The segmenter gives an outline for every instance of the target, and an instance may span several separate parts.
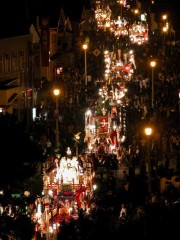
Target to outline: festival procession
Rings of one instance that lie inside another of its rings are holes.
[[[53,80],[42,81],[42,88],[35,96],[40,98],[40,104],[37,108],[32,128],[29,134],[30,143],[36,143],[43,159],[37,163],[36,168],[41,180],[41,193],[34,195],[30,190],[31,181],[23,193],[10,194],[14,202],[0,202],[0,218],[5,215],[16,219],[19,213],[29,218],[32,225],[32,236],[30,240],[80,239],[85,240],[94,238],[101,233],[103,237],[110,237],[117,239],[118,234],[122,236],[130,236],[131,228],[146,239],[151,235],[153,221],[146,227],[149,210],[154,211],[152,216],[156,216],[155,209],[174,209],[179,204],[180,194],[179,151],[178,147],[180,138],[178,126],[179,102],[179,86],[177,72],[168,72],[167,63],[164,59],[166,55],[173,61],[171,54],[175,54],[178,47],[173,28],[165,14],[158,25],[153,12],[147,12],[143,9],[149,10],[141,1],[115,0],[91,0],[90,8],[83,8],[79,26],[79,34],[76,47],[83,43],[81,58],[76,68],[65,68],[70,50],[70,34],[73,26],[68,16],[64,14],[63,8],[60,9],[60,14],[56,29],[49,29],[52,38],[49,44],[49,49],[54,53],[49,52],[47,72],[53,76]],[[16,239],[26,239],[14,237],[17,233],[4,230],[2,221],[2,233],[0,239],[5,240]],[[56,48],[52,48],[53,35],[57,34],[58,42]],[[64,60],[62,51],[63,45],[67,47]],[[45,24],[39,34],[43,36],[45,29]],[[178,69],[175,62],[170,69]],[[0,190],[0,197],[5,194]]]

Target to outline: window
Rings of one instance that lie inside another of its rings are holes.
[[[17,72],[18,72],[18,52],[14,51],[16,52],[12,52],[12,73]]]
[[[4,74],[4,54],[0,54],[0,76],[3,76]]]

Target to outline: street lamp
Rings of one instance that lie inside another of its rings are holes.
[[[121,14],[120,12],[121,18],[122,20],[122,8],[124,1],[125,0],[118,0],[120,1],[116,1],[119,2],[121,9]]]
[[[151,81],[152,85],[152,93],[151,104],[152,110],[154,107],[154,67],[156,66],[156,62],[155,61],[151,61],[150,63],[152,70],[152,81],[151,79],[152,83]]]
[[[119,1],[120,5],[121,8],[120,9],[121,13],[120,11],[121,20],[122,18],[122,8],[124,1],[125,0],[121,0]]]
[[[164,34],[164,43],[166,39],[166,34],[168,30],[167,26],[164,26],[162,30]]]
[[[87,50],[88,46],[85,42],[85,44],[83,44],[84,54],[85,52],[84,58],[84,62],[85,60],[84,65],[84,69],[85,81],[85,85],[87,85]]]
[[[56,138],[55,136],[56,146],[58,149],[59,137],[59,128],[58,123],[59,119],[58,121],[59,117],[59,105],[58,103],[60,91],[59,89],[54,89],[54,90],[53,92],[56,98],[56,102],[55,117],[56,123],[55,134]]]
[[[79,156],[78,151],[78,145],[80,138],[80,136],[81,132],[79,132],[74,135],[74,139],[76,144],[76,156],[78,159],[78,154]]]
[[[162,15],[162,19],[165,23],[167,19],[167,15],[165,14]]]
[[[151,193],[152,191],[152,182],[151,167],[151,157],[150,159],[151,151],[151,145],[150,138],[152,134],[152,128],[150,127],[146,127],[145,129],[145,133],[147,137],[147,155],[148,171],[148,192]]]
[[[137,8],[136,10],[135,8],[134,13],[136,17],[135,17],[137,21],[138,19],[139,10]]]

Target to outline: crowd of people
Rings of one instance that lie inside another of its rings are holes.
[[[77,231],[73,234],[74,239],[92,239],[97,236],[108,237],[117,240],[119,236],[126,237],[137,237],[141,239],[150,239],[155,236],[158,237],[176,236],[178,232],[178,219],[180,207],[180,189],[169,183],[166,190],[160,191],[159,179],[164,176],[168,179],[175,174],[179,175],[179,164],[180,160],[179,153],[179,144],[180,140],[179,123],[180,104],[179,95],[180,88],[179,81],[180,76],[179,67],[180,42],[175,40],[162,43],[157,39],[151,43],[138,48],[136,59],[137,59],[137,71],[132,82],[127,83],[129,94],[128,126],[129,132],[126,144],[122,147],[123,155],[123,161],[121,166],[125,166],[129,167],[133,165],[138,166],[144,161],[145,154],[144,150],[145,141],[139,131],[141,126],[150,121],[156,128],[156,134],[152,142],[151,149],[153,168],[154,172],[153,177],[156,186],[150,195],[147,191],[147,171],[136,176],[132,175],[128,176],[125,182],[121,180],[120,185],[112,184],[111,180],[115,177],[107,178],[102,174],[96,180],[99,187],[94,194],[92,199],[90,212],[87,215],[86,211],[80,210],[79,218],[76,223],[72,223],[68,226],[75,224]],[[142,67],[145,60],[156,59],[157,65],[154,74],[155,81],[154,108],[151,107],[151,83],[152,79],[150,67]],[[65,229],[69,227],[65,224],[61,228],[60,237],[65,236]],[[128,188],[125,188],[127,181],[129,184]]]
[[[105,238],[119,239],[119,236],[126,237],[137,237],[141,239],[150,239],[155,236],[158,237],[176,236],[178,233],[178,219],[180,208],[180,189],[173,186],[169,185],[166,191],[161,192],[159,186],[159,178],[164,176],[168,178],[175,174],[180,175],[180,158],[179,153],[180,133],[179,124],[180,102],[179,94],[180,90],[179,80],[180,76],[179,67],[180,41],[167,41],[162,44],[156,39],[153,43],[147,44],[138,48],[136,53],[137,67],[132,81],[126,83],[128,103],[127,136],[127,140],[120,149],[121,160],[119,164],[119,168],[126,167],[130,170],[133,167],[142,166],[145,160],[145,141],[140,132],[141,126],[148,122],[153,123],[157,130],[151,145],[152,153],[151,159],[153,163],[153,178],[156,186],[151,194],[147,194],[147,174],[146,170],[137,175],[133,174],[126,174],[126,178],[122,179],[118,183],[111,171],[108,175],[102,174],[94,180],[98,187],[93,193],[89,203],[90,209],[87,214],[87,209],[79,209],[79,218],[68,222],[62,222],[59,234],[59,239],[65,239],[70,238],[82,240],[95,238],[98,236]],[[157,65],[154,71],[154,82],[155,86],[154,103],[154,108],[151,107],[151,67],[144,67],[145,60],[156,59]],[[44,155],[46,156],[52,153],[52,142],[48,135],[43,135],[38,143]],[[82,97],[84,101],[92,98],[92,92],[96,92],[97,84],[88,83],[87,90]],[[78,98],[73,100],[77,102],[78,106],[81,101]],[[74,113],[77,106],[72,106]]]

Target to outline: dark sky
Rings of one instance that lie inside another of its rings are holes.
[[[24,15],[26,14],[33,15],[31,14],[36,14],[36,15],[41,13],[44,14],[55,14],[59,12],[59,7],[63,6],[66,12],[71,18],[75,19],[79,19],[81,11],[82,11],[82,6],[84,6],[88,7],[90,4],[90,0],[38,0],[5,0],[1,5],[1,10],[0,19],[2,19],[2,17],[8,18],[15,17],[19,18]],[[172,8],[177,11],[180,10],[180,0],[155,0],[155,1],[160,8],[163,4],[164,5],[168,8]],[[150,1],[148,0],[140,0],[143,1]]]
[[[50,16],[50,21],[52,27],[56,27],[58,23],[59,16],[61,7],[63,7],[65,15],[69,17],[71,21],[79,21],[82,13],[83,6],[87,8],[90,4],[89,3],[90,0],[48,0],[50,1],[44,0],[5,0],[1,6],[0,11],[1,9],[0,20],[0,37],[7,37],[18,34],[18,33],[23,32],[27,29],[27,23],[35,22],[36,16]]]
[[[1,6],[1,14],[0,18],[2,19],[2,17],[10,20],[11,19],[15,18],[20,19],[24,16],[27,16],[31,18],[31,16],[36,15],[52,15],[59,14],[62,5],[67,15],[73,19],[71,20],[78,20],[82,11],[82,7],[88,5],[89,0],[49,0],[51,1],[43,0],[5,0],[7,1],[3,1],[3,3]]]
[[[90,5],[90,0],[48,0],[50,1],[44,0],[6,0],[2,2],[1,8],[0,21],[0,36],[4,34],[4,32],[11,31],[13,30],[15,32],[20,27],[19,23],[24,24],[25,20],[33,21],[31,20],[36,18],[34,16],[49,16],[53,19],[52,22],[56,24],[58,21],[61,7],[63,6],[64,11],[66,16],[69,16],[72,21],[74,20],[79,21],[81,16],[83,6],[89,9]],[[173,22],[178,29],[180,26],[180,0],[154,0],[159,4],[158,11],[160,11],[160,9],[165,3],[165,9],[171,9],[171,15]],[[141,0],[144,1],[150,1],[148,0]]]

